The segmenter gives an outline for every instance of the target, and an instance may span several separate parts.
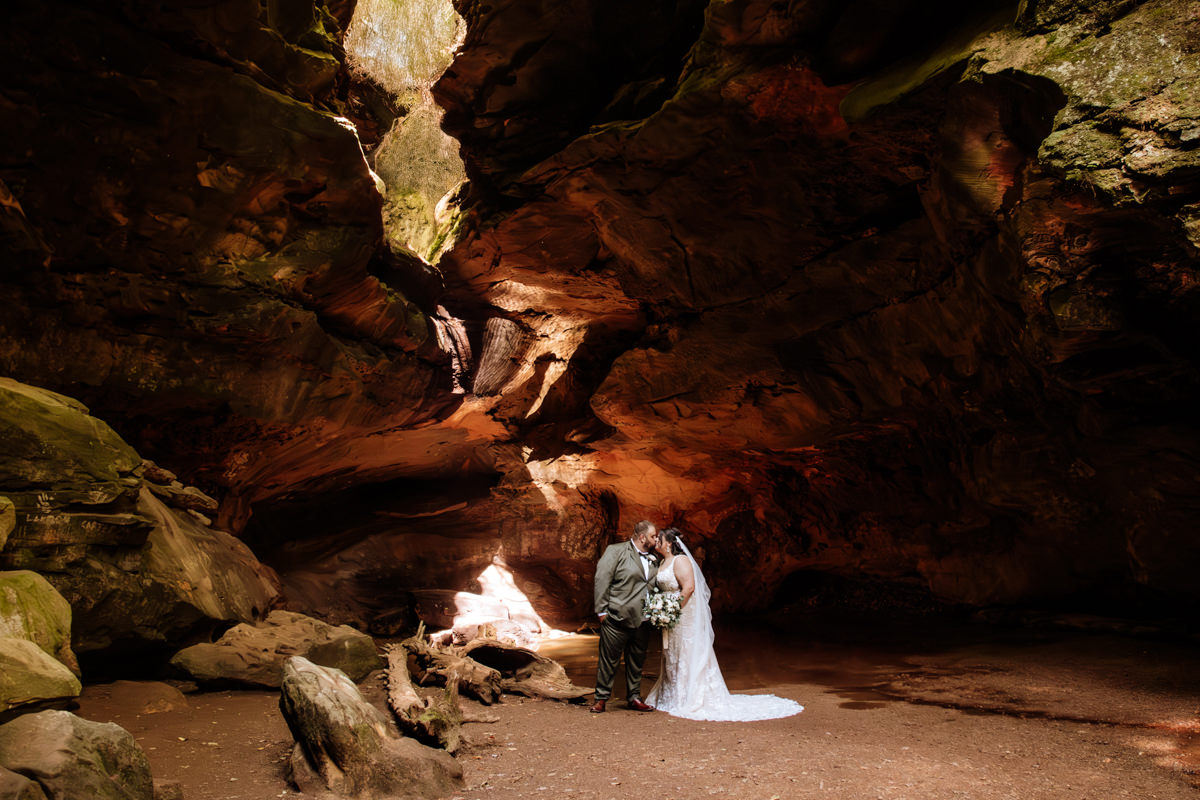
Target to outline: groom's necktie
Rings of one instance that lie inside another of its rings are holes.
[[[644,575],[648,580],[651,561],[652,556],[648,553],[639,553],[641,559],[641,563],[643,568]]]

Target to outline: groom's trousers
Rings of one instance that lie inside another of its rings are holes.
[[[611,696],[617,663],[623,652],[624,656],[628,699],[640,698],[642,674],[652,627],[644,623],[636,628],[625,627],[605,617],[600,626],[599,659],[595,695],[595,700],[608,700]]]

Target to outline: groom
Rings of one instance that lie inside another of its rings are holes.
[[[647,712],[655,709],[640,699],[642,672],[652,626],[644,620],[644,602],[657,573],[657,563],[653,550],[658,534],[656,527],[650,521],[642,520],[636,524],[631,541],[608,546],[598,565],[595,578],[595,609],[600,621],[599,660],[594,703],[590,709],[592,713],[603,713],[611,694],[617,662],[624,652],[628,703],[630,709]]]

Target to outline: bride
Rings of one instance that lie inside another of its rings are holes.
[[[645,701],[674,716],[697,720],[720,721],[750,721],[786,717],[803,711],[803,707],[792,700],[771,695],[730,694],[726,686],[713,650],[714,633],[709,605],[711,594],[702,574],[676,529],[668,528],[660,532],[656,548],[662,559],[655,581],[659,591],[680,593],[683,608],[681,618],[664,641],[661,676]]]

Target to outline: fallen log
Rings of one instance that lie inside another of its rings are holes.
[[[494,639],[476,639],[457,650],[463,657],[496,670],[500,675],[500,686],[503,691],[527,696],[570,701],[578,700],[592,693],[592,689],[572,684],[562,666],[556,662],[526,648]]]
[[[403,641],[400,646],[406,650],[409,656],[408,661],[413,676],[419,685],[426,685],[432,682],[441,685],[455,685],[460,693],[474,698],[487,705],[498,702],[502,693],[500,672],[473,659],[430,646],[424,639],[423,632],[419,631],[417,635]]]
[[[462,715],[458,702],[457,684],[451,683],[442,696],[424,697],[417,693],[412,684],[409,669],[409,652],[405,646],[392,645],[386,648],[388,693],[388,703],[399,728],[407,735],[425,744],[442,748],[452,753],[457,750],[461,742]]]

